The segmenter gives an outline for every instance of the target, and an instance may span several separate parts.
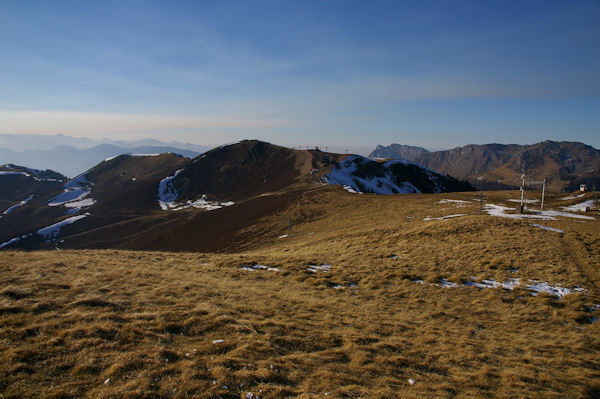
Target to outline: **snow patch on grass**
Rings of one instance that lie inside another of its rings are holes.
[[[184,170],[182,169],[176,171],[174,175],[166,177],[160,181],[158,191],[158,203],[162,210],[171,210],[176,211],[189,208],[193,208],[209,210],[213,210],[228,206],[233,206],[235,202],[229,201],[224,202],[210,201],[207,200],[206,195],[202,195],[200,199],[193,201],[189,200],[184,203],[176,202],[180,195],[176,189],[174,183],[174,179]]]
[[[469,201],[459,200],[447,199],[443,199],[441,200],[436,202],[436,203],[443,204],[454,204],[458,207],[463,207],[471,205],[471,202]]]
[[[179,194],[174,186],[174,179],[184,170],[179,168],[174,175],[166,177],[160,181],[158,191],[158,201],[160,206],[162,210],[167,210],[173,208],[177,206],[175,202],[179,196]]]
[[[16,209],[27,204],[28,203],[34,198],[34,195],[32,194],[24,200],[19,202],[19,203],[12,206],[6,209],[3,213],[3,215],[6,215],[12,212]]]
[[[331,265],[326,263],[322,263],[321,265],[311,264],[309,266],[306,270],[309,272],[314,273],[322,272],[326,272],[330,271],[331,267]]]
[[[581,193],[583,194],[573,195],[567,196],[559,198],[559,200],[563,200],[563,201],[575,199],[581,198],[585,196],[585,193]]]
[[[272,271],[281,271],[281,269],[272,267],[265,266],[265,265],[256,264],[252,266],[243,265],[241,268],[242,270],[249,271],[263,270]]]
[[[567,211],[572,212],[585,212],[589,209],[593,207],[594,203],[593,199],[580,203],[576,204],[570,206],[562,207],[561,208]]]
[[[528,204],[531,203],[537,203],[540,201],[536,199],[523,199],[523,202]],[[522,201],[519,199],[508,199],[507,201],[512,202],[519,203]]]
[[[442,220],[459,217],[468,215],[466,214],[455,214],[451,215],[448,215],[440,217],[434,218],[436,217],[426,217],[422,220],[426,221],[437,220]]]
[[[8,246],[23,239],[28,237],[32,235],[32,233],[24,235],[21,235],[23,236],[13,238],[1,244],[0,245],[0,249]]]
[[[529,280],[525,283],[522,283],[520,279],[509,279],[503,282],[500,282],[493,279],[485,279],[478,282],[472,277],[473,281],[467,281],[462,284],[443,279],[438,283],[433,285],[445,288],[474,287],[482,289],[489,289],[502,288],[508,290],[513,290],[517,287],[522,286],[529,291],[531,295],[536,296],[541,293],[545,293],[558,298],[561,299],[566,295],[578,292],[586,292],[584,288],[577,286],[573,288],[565,288],[558,284],[551,284],[537,280]],[[416,283],[424,284],[423,280],[412,280]]]
[[[71,224],[88,216],[89,216],[89,213],[85,213],[84,215],[81,215],[70,217],[52,225],[46,227],[38,230],[36,234],[43,236],[49,241],[56,239],[62,228],[67,225]]]
[[[553,228],[550,227],[537,224],[533,223],[532,226],[537,227],[544,230],[551,231],[559,233],[564,233],[564,231],[559,229]]]
[[[22,175],[27,177],[31,176],[31,175],[25,172],[21,171],[0,171],[0,175]]]
[[[518,219],[523,219],[527,218],[531,219],[548,220],[556,220],[556,217],[565,217],[590,220],[595,220],[595,218],[590,216],[581,215],[565,212],[549,210],[545,211],[534,211],[534,213],[527,213],[523,214],[517,213],[507,213],[507,211],[516,211],[515,209],[499,205],[491,204],[486,204],[484,209],[489,215],[507,218]]]
[[[96,203],[96,201],[92,198],[87,198],[91,193],[91,189],[92,183],[86,179],[85,174],[81,174],[81,175],[68,182],[63,186],[64,192],[54,197],[48,201],[48,206],[63,206],[70,209],[66,212],[70,214],[78,212],[83,208],[88,207]]]

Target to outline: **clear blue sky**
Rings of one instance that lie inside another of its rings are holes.
[[[0,133],[66,134],[85,137],[122,139],[148,137],[213,145],[245,138],[257,138],[285,145],[323,145],[367,152],[377,144],[401,143],[439,149],[474,143],[533,143],[547,139],[581,141],[600,149],[600,1],[358,1],[346,0],[300,1],[51,1],[1,0],[0,5]]]

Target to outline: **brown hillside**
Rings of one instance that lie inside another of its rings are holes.
[[[162,154],[158,156],[136,156],[122,155],[110,160],[102,162],[85,173],[85,177],[91,184],[91,195],[87,198],[93,198],[97,203],[77,213],[90,213],[91,217],[74,224],[63,227],[61,234],[65,236],[83,231],[94,230],[102,226],[119,222],[160,210],[157,200],[159,181],[165,177],[173,174],[176,170],[185,166],[191,160],[172,154]],[[47,182],[48,190],[39,191],[29,203],[0,218],[0,244],[16,237],[27,235],[27,238],[19,241],[19,247],[30,249],[43,245],[54,248],[54,243],[44,243],[44,239],[36,234],[36,230],[49,226],[67,218],[69,209],[62,206],[48,206],[48,201],[53,197],[63,192],[63,182]],[[27,181],[25,186],[32,190],[41,187],[38,182]],[[0,176],[9,178],[12,176]]]
[[[282,210],[268,210],[240,232],[241,242],[221,253],[118,251],[72,251],[0,252],[0,393],[1,397],[165,398],[318,398],[422,398],[481,397],[498,398],[561,397],[594,398],[600,393],[600,315],[600,244],[599,214],[596,210],[578,215],[592,218],[557,217],[553,220],[508,219],[479,213],[478,193],[388,196],[350,194],[337,187],[322,187],[290,199]],[[485,203],[514,207],[518,192],[484,192]],[[544,293],[534,296],[527,285],[535,281],[570,290],[562,297]],[[497,282],[521,281],[514,289],[469,286],[465,283],[485,284],[490,278]],[[222,235],[214,219],[211,225],[185,231],[190,238],[205,239],[202,229]],[[557,208],[567,202],[561,195],[549,195],[547,206]],[[193,211],[165,213],[198,222]],[[285,237],[288,215],[293,220],[292,237]],[[178,223],[166,220],[174,225],[163,230],[166,241]],[[238,211],[231,207],[203,214]],[[578,202],[591,199],[589,194],[572,200]],[[535,223],[561,231],[544,230]]]
[[[175,171],[188,165],[191,161],[187,158],[171,153],[166,153],[155,156],[141,156],[121,155],[111,160],[102,162],[87,172],[86,176],[89,181],[93,182],[92,195],[98,202],[90,211],[97,215],[109,214],[113,215],[118,214],[137,215],[160,209],[158,205],[158,185],[162,179],[175,173]]]
[[[67,179],[65,176],[50,170],[42,171],[34,170],[24,167],[13,165],[0,165],[0,172],[11,173],[27,173],[25,174],[0,174],[0,216],[8,208],[28,198],[29,196],[40,197],[57,191]]]
[[[194,159],[191,165],[178,175],[175,181],[175,186],[180,194],[180,200],[196,200],[205,194],[209,200],[226,201],[237,201],[258,195],[279,190],[297,181],[300,176],[307,175],[310,171],[310,165],[308,160],[311,156],[309,152],[295,150],[255,140],[245,140],[239,143],[218,147]]]

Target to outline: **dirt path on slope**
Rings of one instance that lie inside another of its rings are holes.
[[[590,287],[593,287],[594,294],[598,294],[598,284],[600,280],[600,273],[597,266],[599,257],[598,248],[591,243],[587,243],[581,233],[574,232],[568,232],[560,239],[566,251],[573,260],[580,271],[585,275],[588,280]]]

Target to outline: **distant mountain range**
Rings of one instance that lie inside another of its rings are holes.
[[[546,179],[548,189],[555,191],[573,191],[579,188],[579,184],[600,185],[600,151],[588,145],[576,142],[565,142],[546,141],[530,145],[502,144],[469,145],[443,151],[429,152],[425,149],[410,160],[436,171],[470,181],[480,189],[500,189],[515,188],[520,185],[520,176],[524,173],[527,180],[539,180]],[[378,146],[370,156],[403,159],[407,159],[407,152],[404,146],[394,144],[388,147]]]
[[[104,139],[98,140],[79,137],[73,137],[60,134],[56,135],[34,135],[0,134],[0,164],[7,164],[26,165],[33,168],[54,170],[70,177],[80,174],[98,163],[104,159],[122,154],[133,153],[172,153],[193,158],[211,148],[189,143],[184,143],[173,141],[168,142],[152,139],[132,140],[134,141]]]
[[[124,155],[106,158],[90,169],[67,182],[61,175],[48,171],[43,172],[13,165],[0,165],[0,248],[112,248],[216,251],[236,242],[247,228],[257,223],[257,219],[275,216],[293,201],[314,190],[333,190],[332,185],[343,185],[348,191],[379,194],[460,191],[472,189],[468,184],[436,173],[413,163],[400,161],[378,162],[356,155],[326,153],[318,150],[296,150],[255,140],[245,140],[238,143],[220,146],[192,159],[170,153],[157,155],[150,154]]]
[[[80,149],[88,149],[103,144],[108,144],[123,148],[144,147],[172,147],[202,153],[211,148],[195,144],[172,141],[167,142],[153,139],[129,140],[117,140],[103,139],[99,140],[80,137],[73,137],[60,134],[54,135],[38,135],[16,134],[0,134],[0,147],[14,151],[35,150],[46,150],[61,146],[68,146]]]
[[[71,146],[64,145],[45,150],[43,149],[15,151],[10,149],[0,148],[0,162],[23,165],[27,165],[33,168],[48,169],[54,170],[69,177],[73,177],[87,170],[98,163],[107,158],[129,153],[136,154],[146,153],[151,154],[168,153],[172,153],[191,158],[197,157],[201,153],[195,151],[166,146],[149,146],[121,147],[111,144],[101,144],[90,148],[82,149]]]

